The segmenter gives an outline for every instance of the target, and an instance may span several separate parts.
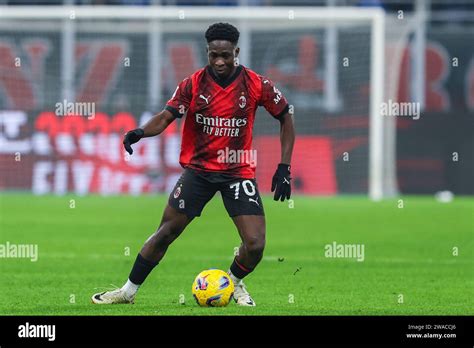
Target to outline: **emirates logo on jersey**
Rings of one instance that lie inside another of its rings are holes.
[[[247,118],[237,118],[233,117],[231,118],[227,118],[216,116],[211,116],[207,117],[199,113],[195,113],[195,118],[197,123],[208,126],[225,127],[242,127],[247,125]]]
[[[202,131],[207,134],[217,136],[226,136],[235,137],[239,136],[240,127],[245,127],[247,124],[247,118],[238,118],[236,117],[228,118],[216,116],[205,116],[199,113],[195,113],[195,120],[197,124],[203,125]]]
[[[239,107],[243,109],[244,107],[245,109],[246,104],[246,100],[245,96],[241,96],[239,99]]]

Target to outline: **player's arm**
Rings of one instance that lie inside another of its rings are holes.
[[[280,132],[281,154],[281,160],[273,177],[271,191],[274,192],[274,200],[278,201],[279,200],[283,202],[285,199],[290,199],[291,195],[291,178],[290,174],[291,164],[291,160],[295,138],[295,133],[292,113],[286,112],[277,119],[280,121]]]
[[[150,137],[158,135],[162,133],[173,121],[175,117],[171,112],[165,109],[152,117],[145,125],[139,128],[130,131],[126,133],[123,140],[123,144],[126,151],[131,155],[133,152],[131,145],[137,142],[144,137]]]
[[[281,164],[291,165],[291,159],[294,145],[295,137],[295,133],[293,119],[292,115],[288,112],[279,118],[280,124],[280,131],[281,153]]]
[[[181,118],[186,112],[192,98],[192,87],[190,78],[185,78],[178,86],[170,100],[166,104],[164,110],[155,115],[142,127],[130,131],[126,133],[123,142],[125,149],[129,154],[133,153],[131,145],[137,142],[142,138],[155,136],[160,134],[172,123],[175,118]]]
[[[291,179],[290,174],[292,153],[295,139],[295,133],[292,114],[288,101],[276,87],[271,80],[261,76],[262,86],[262,93],[260,102],[270,114],[280,122],[281,161],[278,165],[277,169],[272,179],[272,184],[271,191],[274,192],[274,200],[279,201],[283,201],[291,197]]]
[[[170,111],[165,109],[152,117],[142,128],[144,132],[143,137],[150,137],[155,136],[160,134],[174,121],[175,117]]]

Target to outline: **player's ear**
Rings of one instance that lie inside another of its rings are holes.
[[[234,53],[235,51],[234,56],[234,57],[238,57],[240,50],[240,48],[238,47],[236,47]]]

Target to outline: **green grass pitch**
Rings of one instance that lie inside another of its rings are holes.
[[[235,247],[239,245],[238,235],[217,194],[204,210],[202,217],[195,219],[171,247],[159,266],[153,271],[138,293],[135,305],[98,306],[90,303],[90,295],[113,284],[121,286],[127,277],[136,255],[143,243],[159,224],[168,196],[116,196],[112,197],[34,196],[26,194],[0,194],[0,244],[38,244],[39,258],[35,263],[28,259],[0,258],[0,314],[5,315],[456,315],[473,315],[474,281],[474,198],[456,197],[452,203],[439,203],[432,197],[403,197],[403,209],[397,199],[374,203],[363,197],[316,198],[295,196],[293,209],[288,203],[274,202],[269,195],[264,197],[267,221],[267,245],[264,258],[255,272],[246,279],[247,286],[258,305],[254,308],[241,308],[232,303],[226,308],[199,308],[190,294],[193,278],[202,270],[209,268],[229,269]],[[364,244],[365,252],[363,263],[349,258],[325,258],[325,246],[334,242],[345,244]],[[75,208],[70,208],[71,199],[75,199]]]

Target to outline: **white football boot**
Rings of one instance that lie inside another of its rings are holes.
[[[255,302],[254,301],[246,289],[244,284],[242,280],[238,283],[234,284],[234,292],[233,296],[236,303],[241,306],[256,306]]]
[[[94,304],[134,304],[134,296],[130,297],[126,295],[125,291],[120,288],[114,290],[98,293],[93,295],[91,299]]]

